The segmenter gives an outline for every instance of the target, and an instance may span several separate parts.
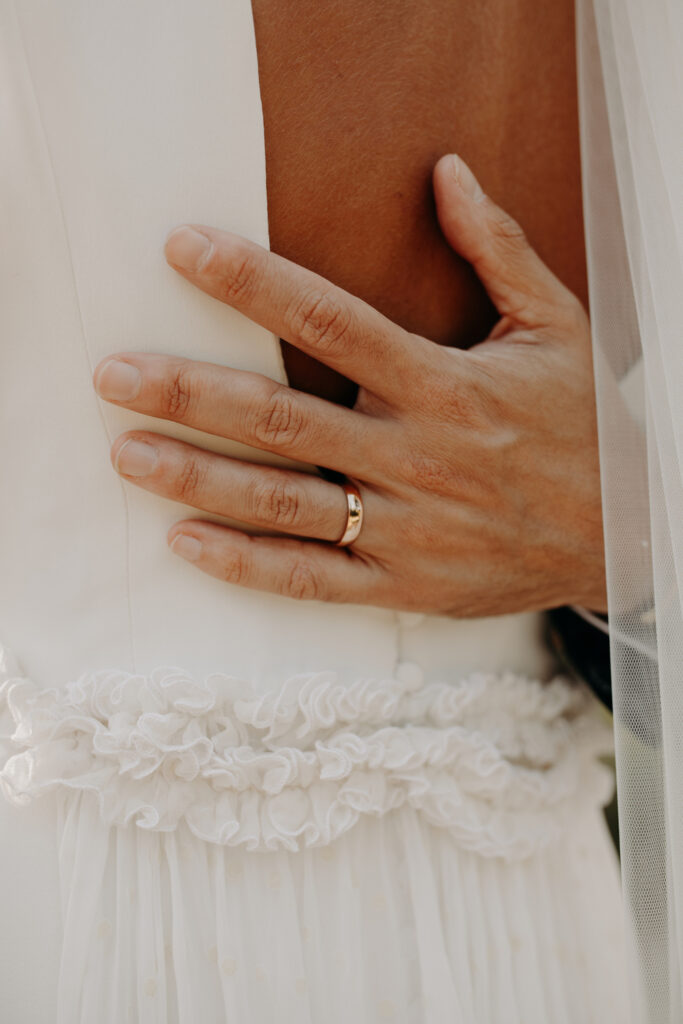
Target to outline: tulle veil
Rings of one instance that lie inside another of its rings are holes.
[[[583,187],[604,503],[621,857],[631,969],[633,1024],[679,1024],[683,1019],[683,428],[683,3],[679,0],[576,0],[576,18]]]

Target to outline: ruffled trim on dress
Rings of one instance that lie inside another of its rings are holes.
[[[219,672],[197,681],[177,667],[159,667],[146,676],[115,670],[88,673],[60,687],[40,688],[27,677],[8,675],[0,685],[0,732],[17,751],[0,760],[0,786],[9,800],[21,805],[58,786],[96,793],[103,823],[167,832],[184,821],[194,835],[209,842],[253,850],[297,849],[328,844],[366,814],[381,815],[406,803],[419,810],[432,825],[447,828],[463,848],[488,856],[520,859],[536,852],[571,827],[578,808],[607,802],[613,785],[612,774],[596,758],[611,749],[612,730],[590,692],[559,677],[546,684],[511,674],[475,674],[456,683],[424,682],[417,665],[393,679],[360,679],[351,685],[342,684],[333,671],[294,675],[276,690],[258,694],[247,681]]]

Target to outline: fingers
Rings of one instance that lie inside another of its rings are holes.
[[[578,301],[533,250],[519,224],[485,195],[469,167],[458,156],[448,155],[440,159],[434,169],[434,187],[439,221],[445,236],[453,248],[465,259],[471,263],[499,312],[522,325],[533,326],[550,318],[550,313],[557,310],[558,305]]]
[[[373,454],[383,450],[382,435],[391,429],[391,425],[277,383],[262,375],[213,364],[156,354],[122,353],[119,359],[108,357],[95,368],[93,383],[101,397],[147,415],[175,421],[218,436],[227,437],[251,446],[315,465],[323,466],[366,479],[372,479]]]
[[[168,262],[202,290],[233,307],[264,327],[390,402],[404,391],[407,367],[415,367],[415,360],[430,343],[408,333],[367,304],[318,275],[269,251],[241,236],[202,225],[177,227],[167,238],[165,250]]]
[[[204,511],[249,523],[257,527],[334,542],[341,538],[347,522],[347,501],[341,485],[308,474],[234,460],[161,435],[138,431],[117,437],[111,449],[112,464],[120,474],[147,490]],[[382,521],[382,514],[375,514],[375,496],[369,493],[362,498],[371,524]]]
[[[350,548],[340,548],[319,543],[286,538],[253,537],[224,526],[200,521],[188,520],[175,524],[169,531],[167,538],[173,552],[190,561],[203,571],[226,582],[279,594],[301,600],[309,600],[371,604],[376,603],[383,572],[378,566],[361,558]]]

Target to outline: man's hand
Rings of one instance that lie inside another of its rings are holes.
[[[368,305],[320,277],[237,235],[196,224],[174,230],[165,242],[168,262],[193,284],[360,384],[352,410],[292,389],[257,374],[176,357],[126,352],[100,362],[93,379],[100,396],[145,414],[171,420],[348,475],[360,486],[365,517],[359,538],[347,548],[334,546],[346,526],[346,500],[342,487],[318,476],[231,459],[158,434],[137,429],[119,436],[112,446],[112,463],[125,478],[160,495],[289,536],[255,536],[198,518],[175,523],[167,535],[170,546],[204,571],[229,582],[299,598],[367,604],[460,617],[502,614],[578,603],[600,610],[606,607],[601,506],[590,330],[584,307],[532,250],[519,226],[482,193],[470,170],[457,157],[445,156],[435,165],[434,184],[439,220],[448,242],[473,266],[502,317],[486,340],[466,351],[444,347],[403,330]]]

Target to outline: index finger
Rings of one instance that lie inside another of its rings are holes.
[[[406,374],[415,374],[430,342],[409,333],[366,303],[313,272],[280,256],[237,234],[201,225],[184,225],[171,232],[166,241],[165,250],[167,261],[198,287],[379,396],[391,402],[405,392]]]

